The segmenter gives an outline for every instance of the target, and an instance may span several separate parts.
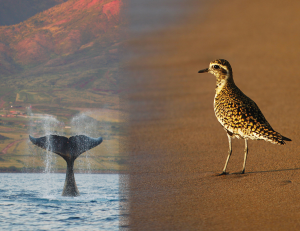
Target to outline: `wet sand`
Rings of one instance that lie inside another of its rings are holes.
[[[299,111],[300,93],[298,89],[300,78],[298,73],[300,58],[300,34],[299,30],[300,18],[299,12],[300,2],[288,1],[229,0],[204,3],[192,1],[200,10],[187,15],[185,25],[150,33],[128,41],[128,48],[136,54],[125,67],[127,93],[122,95],[125,100],[126,109],[130,112],[128,131],[128,139],[124,148],[129,154],[129,191],[130,204],[129,227],[134,230],[300,230],[300,173],[299,134],[300,128]],[[218,58],[227,59],[232,65],[235,83],[244,93],[255,101],[273,128],[293,141],[284,146],[275,145],[264,141],[248,141],[249,152],[245,175],[235,174],[242,169],[244,140],[233,140],[233,153],[227,169],[232,174],[224,176],[216,176],[222,171],[227,155],[228,143],[226,134],[215,117],[213,107],[215,76],[208,74],[197,74],[198,70],[208,67],[209,62]]]

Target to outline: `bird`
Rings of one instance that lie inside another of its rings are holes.
[[[211,61],[208,68],[198,71],[198,73],[208,73],[213,74],[216,78],[216,84],[214,102],[214,111],[217,119],[227,133],[229,145],[228,155],[222,173],[218,175],[227,175],[226,169],[232,152],[232,138],[244,139],[245,141],[244,159],[242,171],[239,173],[243,174],[245,173],[245,169],[248,151],[248,140],[264,140],[273,144],[284,145],[286,141],[290,141],[292,140],[282,135],[274,130],[266,119],[261,111],[255,102],[244,94],[236,85],[233,79],[233,72],[230,63],[224,59],[216,59],[218,60]]]

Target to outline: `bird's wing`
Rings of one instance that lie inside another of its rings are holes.
[[[254,101],[247,97],[246,102],[245,104],[245,98],[243,98],[242,105],[240,105],[238,110],[241,112],[239,116],[240,121],[242,121],[242,129],[247,130],[249,134],[248,133],[249,138],[256,139],[262,139],[270,142],[276,144],[285,144],[284,140],[288,140],[279,133],[275,131],[274,130],[266,119],[261,111],[257,105]]]
[[[263,125],[267,128],[273,130],[271,126],[264,116],[263,114],[255,102],[249,98],[248,97],[247,103],[242,105],[241,106],[240,108],[243,119],[247,121],[252,122],[258,125],[259,124]]]

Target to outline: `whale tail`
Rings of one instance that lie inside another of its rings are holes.
[[[83,135],[79,135],[73,136],[69,138],[61,136],[55,135],[49,135],[39,138],[35,138],[29,135],[30,141],[35,145],[48,151],[54,152],[64,158],[67,164],[66,178],[62,195],[63,196],[75,197],[80,195],[75,180],[73,168],[75,159],[81,154],[99,145],[102,141],[101,137],[97,138],[93,138]]]
[[[50,151],[59,155],[67,161],[72,160],[74,161],[79,155],[97,146],[102,143],[102,137],[97,138],[93,138],[83,135],[79,135],[73,136],[69,138],[63,136],[53,135],[49,135],[37,138],[35,138],[29,135],[29,138],[31,142],[35,145],[44,149],[48,151]]]

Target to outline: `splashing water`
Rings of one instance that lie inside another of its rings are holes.
[[[30,116],[30,134],[35,137],[39,137],[54,134],[62,136],[66,136],[85,135],[91,137],[97,137],[101,136],[99,132],[98,125],[98,121],[90,117],[85,113],[81,113],[73,117],[70,122],[70,126],[64,126],[66,125],[55,118],[54,116],[45,114],[33,114],[29,108],[28,113]],[[57,159],[61,159],[57,155],[49,151],[47,151],[35,146],[29,145],[35,155],[37,155],[42,158],[44,165],[44,169],[43,169],[45,180],[47,183],[47,189],[46,195],[51,195],[55,194],[52,186],[54,185],[53,178],[51,174],[57,171]],[[91,165],[92,165],[90,160],[93,155],[93,151],[86,151],[81,157],[77,159],[75,163],[80,173],[91,173]],[[51,145],[51,142],[46,142],[50,145]],[[50,146],[48,149],[52,149]]]
[[[81,113],[73,117],[70,124],[71,126],[71,133],[74,135],[85,135],[91,137],[99,137],[100,135],[98,129],[98,121],[88,116],[89,112],[85,113]],[[93,152],[89,150],[89,151],[85,152],[83,158],[78,159],[77,162],[79,169],[80,173],[91,173],[91,163],[90,159],[92,156]]]
[[[62,127],[64,127],[64,123],[60,122],[54,116],[45,114],[36,114],[32,113],[30,106],[27,111],[30,116],[30,129],[29,134],[35,137],[45,136],[50,134],[63,135]],[[30,146],[32,150],[31,150],[34,155],[41,157],[45,167],[44,167],[43,171],[46,184],[45,186],[46,190],[46,195],[51,195],[55,192],[53,190],[54,180],[50,173],[56,172],[57,156],[49,151],[47,151],[37,147]],[[51,147],[47,148],[51,150]],[[49,145],[51,145],[49,141]]]
[[[88,113],[80,113],[72,118],[71,123],[71,130],[74,135],[81,134],[93,137],[97,137],[99,135],[98,128],[98,121],[88,116]]]
[[[102,152],[100,153],[104,156],[112,156],[108,158],[114,159],[113,156],[118,154],[118,149],[113,141],[118,140],[117,133],[113,135],[112,129],[112,125],[108,118],[102,117],[97,119],[99,120],[94,119],[95,116],[103,114],[101,110],[95,110],[93,111],[87,111],[83,113],[80,113],[73,117],[70,123],[71,128],[71,132],[73,135],[77,135],[81,134],[86,135],[92,137],[97,137],[101,136],[105,142],[101,143]],[[91,173],[92,160],[95,156],[94,157],[95,152],[92,150],[84,153],[81,158],[77,160],[78,170],[79,168],[80,173]]]

